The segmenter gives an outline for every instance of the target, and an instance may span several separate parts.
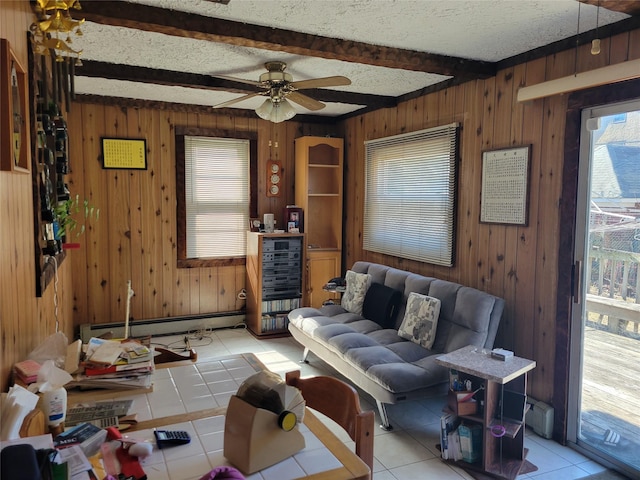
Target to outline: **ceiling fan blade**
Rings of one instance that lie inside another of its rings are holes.
[[[325,106],[325,104],[300,93],[295,91],[290,93],[286,97],[287,99],[296,103],[300,105],[309,110],[315,111],[323,109]]]
[[[255,96],[261,95],[260,91],[254,93],[248,94],[238,98],[221,103],[213,106],[212,108],[217,108],[226,107],[242,101],[246,100]]]
[[[351,81],[347,77],[341,76],[332,76],[330,77],[326,77],[306,80],[291,82],[291,86],[296,89],[303,89],[324,87],[339,86],[350,85]]]

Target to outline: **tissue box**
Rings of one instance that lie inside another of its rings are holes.
[[[474,392],[468,391],[457,391],[449,390],[448,399],[448,403],[449,409],[457,415],[473,415],[477,413],[477,401],[473,398],[463,402],[462,399]]]

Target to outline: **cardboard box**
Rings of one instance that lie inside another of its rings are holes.
[[[473,415],[477,413],[477,401],[473,397],[465,401],[461,401],[474,392],[468,391],[457,391],[449,390],[448,403],[449,408],[457,415]]]

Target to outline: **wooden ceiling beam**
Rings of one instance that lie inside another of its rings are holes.
[[[633,16],[640,15],[640,2],[636,1],[624,0],[578,0],[582,3],[601,7],[611,11],[615,11],[627,14]]]
[[[241,94],[253,93],[257,90],[255,86],[248,84],[206,75],[156,69],[135,66],[85,60],[82,66],[75,69],[75,76],[80,77],[107,78],[116,80],[211,90],[216,90]],[[396,101],[395,97],[333,90],[329,89],[306,89],[301,91],[317,100],[325,102],[373,106],[377,108],[396,106]]]
[[[249,24],[139,4],[134,4],[122,1],[94,1],[82,3],[82,11],[78,13],[88,21],[101,24],[142,30],[170,35],[247,47],[286,52],[299,55],[318,57],[391,68],[424,72],[468,79],[489,77],[495,74],[495,67],[494,63],[375,45],[302,33],[281,29]]]

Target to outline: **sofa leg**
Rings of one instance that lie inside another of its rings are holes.
[[[306,363],[308,364],[309,362],[307,358],[310,351],[309,348],[307,348],[305,347],[302,358],[299,363]]]
[[[389,422],[386,410],[385,404],[377,400],[376,401],[381,419],[382,424],[381,422],[380,428],[381,428],[386,431],[390,431],[393,430],[393,427]]]

